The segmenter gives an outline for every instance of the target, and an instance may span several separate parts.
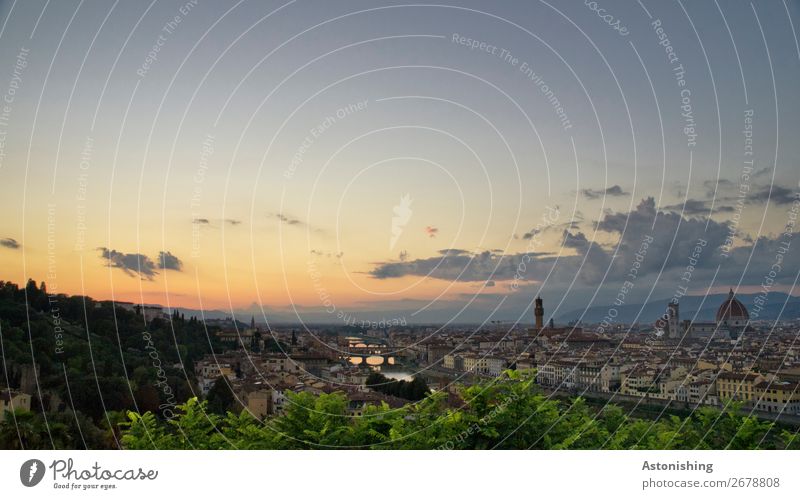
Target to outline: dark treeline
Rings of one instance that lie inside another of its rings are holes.
[[[44,282],[38,285],[31,279],[23,289],[14,283],[0,281],[0,388],[19,390],[32,395],[31,412],[26,414],[6,414],[0,424],[0,448],[117,448],[118,424],[126,411],[149,411],[162,417],[165,413],[194,396],[194,361],[217,347],[215,335],[207,335],[204,324],[193,318],[187,319],[176,313],[170,320],[156,318],[147,324],[141,315],[88,297],[49,293]]]
[[[378,372],[373,372],[367,378],[365,383],[367,387],[385,394],[405,399],[411,401],[419,401],[426,397],[430,392],[429,388],[423,379],[419,377],[414,377],[412,381],[398,380],[391,379]]]

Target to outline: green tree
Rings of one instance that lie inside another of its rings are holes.
[[[223,377],[219,377],[214,383],[209,391],[206,399],[208,402],[208,410],[214,414],[223,415],[230,411],[235,409],[238,403],[235,395],[232,391],[229,381]]]

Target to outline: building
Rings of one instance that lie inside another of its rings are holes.
[[[537,383],[543,386],[552,387],[562,389],[572,389],[575,385],[575,364],[567,361],[549,361],[537,365]]]
[[[2,390],[0,393],[0,415],[4,414],[7,410],[9,412],[18,411],[30,411],[31,401],[31,396],[25,393],[14,390]]]
[[[754,399],[755,409],[772,413],[777,413],[800,414],[800,385],[797,383],[782,381],[764,381],[754,386]]]
[[[705,322],[679,321],[679,311],[677,302],[670,302],[666,313],[655,322],[655,330],[666,333],[666,337],[676,339],[682,338],[687,332],[689,337],[696,338],[709,338],[715,335],[737,339],[749,326],[749,313],[745,305],[735,297],[735,293],[730,288],[728,297],[717,310],[714,322]]]
[[[543,301],[539,296],[535,300],[535,305],[534,309],[535,317],[535,329],[538,331],[544,327],[543,323],[544,311],[543,305]]]
[[[668,304],[667,315],[667,320],[669,331],[669,338],[680,338],[683,336],[683,332],[679,326],[679,305],[676,301],[672,301]]]
[[[435,364],[441,361],[445,355],[452,351],[452,347],[443,343],[431,342],[426,344],[426,359],[429,365]]]
[[[684,326],[680,323],[679,314],[679,306],[678,302],[673,300],[669,302],[666,311],[656,322],[654,326],[656,330],[663,334],[658,335],[673,339],[681,339],[685,331]]]
[[[607,392],[613,392],[619,390],[621,383],[621,365],[619,364],[605,362],[601,368],[600,375],[600,391]]]
[[[148,323],[157,318],[165,320],[170,320],[170,315],[164,312],[163,307],[159,305],[146,305],[130,302],[124,302],[105,301],[98,303],[101,307],[103,303],[108,303],[112,304],[116,307],[121,308],[130,312],[143,316],[144,320]]]
[[[216,332],[216,336],[220,339],[220,341],[226,344],[229,348],[236,349],[241,345],[243,345],[247,348],[252,348],[254,337],[256,337],[257,330],[255,329],[246,328],[241,330],[235,329],[228,329]]]
[[[688,321],[684,321],[684,329],[689,332],[689,336],[693,338],[709,338],[713,336],[717,330],[717,326],[716,322],[693,322],[686,320]]]
[[[637,367],[623,374],[621,381],[621,394],[639,396],[647,393],[656,392],[660,392],[654,370],[643,367]]]
[[[753,400],[755,393],[755,387],[765,379],[762,376],[754,373],[739,373],[721,372],[716,379],[716,391],[719,398],[723,403],[728,400],[745,401],[749,401]]]
[[[198,388],[203,395],[207,395],[214,384],[219,378],[224,376],[231,381],[235,378],[235,371],[231,364],[218,362],[213,359],[204,359],[197,362],[195,366],[195,373],[197,377]]]
[[[442,368],[460,371],[464,371],[464,364],[462,356],[459,354],[453,353],[449,353],[443,357],[442,364]]]
[[[258,419],[262,420],[267,416],[273,412],[272,405],[273,398],[272,395],[272,390],[268,388],[262,388],[247,393],[245,398],[246,400],[246,408],[248,412]]]
[[[506,363],[504,359],[492,356],[477,354],[471,355],[463,355],[463,370],[467,372],[473,372],[481,374],[488,374],[496,376],[500,375],[506,367]]]
[[[722,331],[727,331],[731,338],[738,338],[748,325],[749,321],[749,314],[746,307],[736,298],[732,289],[730,289],[728,297],[720,306],[716,314],[716,321],[718,328]]]
[[[282,372],[298,374],[305,372],[304,364],[292,358],[279,354],[269,356],[265,359],[262,365],[263,369],[268,372]]]

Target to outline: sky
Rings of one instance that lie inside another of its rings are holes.
[[[275,1],[11,1],[0,3],[0,208],[0,280],[47,282],[49,291],[179,307],[257,312],[257,319],[436,321],[530,321],[532,298],[544,297],[548,316],[620,300],[631,303],[666,299],[681,293],[780,291],[796,294],[800,247],[795,237],[800,175],[799,2],[752,2],[592,2],[488,2]]]

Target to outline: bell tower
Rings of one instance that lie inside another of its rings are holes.
[[[535,315],[535,328],[540,331],[543,327],[543,320],[544,314],[543,301],[540,297],[536,297],[535,302],[535,307],[534,311]]]

